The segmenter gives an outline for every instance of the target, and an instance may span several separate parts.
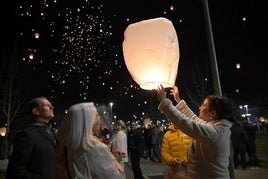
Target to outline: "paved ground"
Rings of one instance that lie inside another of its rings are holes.
[[[149,160],[141,159],[141,167],[144,177],[148,179],[163,179],[163,175],[162,174],[165,168],[166,167],[162,164],[157,163],[153,163]],[[267,179],[268,177],[268,169],[261,168],[259,169],[251,169],[245,170],[239,169],[235,170],[236,179]],[[130,162],[125,166],[126,176],[127,174],[127,179],[134,179],[132,171]]]
[[[162,164],[157,163],[153,163],[149,160],[141,159],[141,167],[143,174],[146,179],[163,179],[163,175],[162,174],[165,168],[166,167]],[[236,179],[267,179],[268,177],[268,169],[260,168],[259,170],[255,169],[243,170],[239,169],[235,170]],[[4,172],[7,165],[8,160],[0,160],[0,179],[4,178]],[[125,168],[127,179],[134,179],[133,173],[132,171],[130,162],[126,164]]]
[[[145,178],[150,179],[159,179],[163,178],[162,174],[164,170],[164,165],[159,163],[153,163],[149,160],[146,160],[142,158],[140,162],[140,167],[141,165],[142,172]],[[125,166],[126,178],[129,179],[134,179],[133,172],[131,168],[131,165],[130,160]]]

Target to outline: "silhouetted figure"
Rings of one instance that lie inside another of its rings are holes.
[[[142,173],[140,166],[140,157],[141,139],[141,132],[138,128],[137,130],[137,125],[135,121],[131,121],[130,126],[130,130],[129,130],[127,135],[128,147],[128,151],[130,155],[130,157],[132,168],[134,174],[134,178],[137,179],[141,179],[143,178]]]
[[[246,157],[245,159],[247,140],[248,142],[248,137],[246,132],[243,128],[239,122],[236,122],[232,125],[231,130],[231,139],[233,150],[233,157],[234,167],[237,168],[238,168],[239,162],[239,155],[241,160],[241,165],[243,169],[246,169]]]
[[[248,137],[248,143],[247,141],[246,151],[248,155],[249,159],[249,165],[252,169],[253,168],[259,169],[260,165],[258,155],[257,157],[256,144],[256,127],[253,125],[249,123],[244,123],[243,125]]]
[[[156,124],[156,123],[153,122],[151,126],[152,127],[151,130],[151,143],[153,151],[152,161],[154,162],[158,162],[161,163],[162,161],[160,154],[159,143],[159,130]]]
[[[152,152],[151,137],[151,124],[148,124],[146,129],[145,130],[144,134],[145,138],[145,145],[146,155],[146,159],[152,159]]]

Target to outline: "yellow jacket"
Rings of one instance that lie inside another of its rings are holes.
[[[169,165],[170,161],[175,158],[179,160],[186,160],[186,155],[188,146],[192,139],[181,131],[175,128],[175,127],[172,123],[169,127],[168,131],[165,134],[162,141],[161,154],[162,158],[167,165]]]

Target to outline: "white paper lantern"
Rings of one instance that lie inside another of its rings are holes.
[[[177,35],[174,27],[171,21],[165,18],[159,17],[161,18],[156,18],[142,21],[129,25],[126,29],[124,33],[123,49],[123,53],[126,66],[132,77],[134,81],[138,83],[141,88],[149,90],[152,89],[156,89],[159,84],[162,84],[165,88],[173,86],[175,83],[177,75],[179,60],[179,45]]]

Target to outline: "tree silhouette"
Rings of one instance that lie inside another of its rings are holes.
[[[0,87],[0,115],[4,120],[6,129],[6,133],[4,139],[5,143],[4,158],[8,158],[9,147],[8,136],[10,131],[10,127],[13,120],[21,114],[24,110],[24,104],[26,97],[25,93],[22,96],[22,86],[23,82],[21,78],[20,80],[19,64],[17,60],[18,53],[18,49],[15,44],[11,45],[9,43],[6,47],[2,48],[1,56],[1,60]]]
[[[186,75],[188,79],[184,79],[184,81],[183,86],[186,93],[187,94],[184,94],[186,99],[188,99],[188,103],[191,108],[195,111],[198,111],[198,109],[200,105],[208,94],[212,94],[213,90],[211,78],[210,64],[208,63],[204,60],[193,59],[192,62],[193,60],[191,67],[191,71],[188,71]]]

